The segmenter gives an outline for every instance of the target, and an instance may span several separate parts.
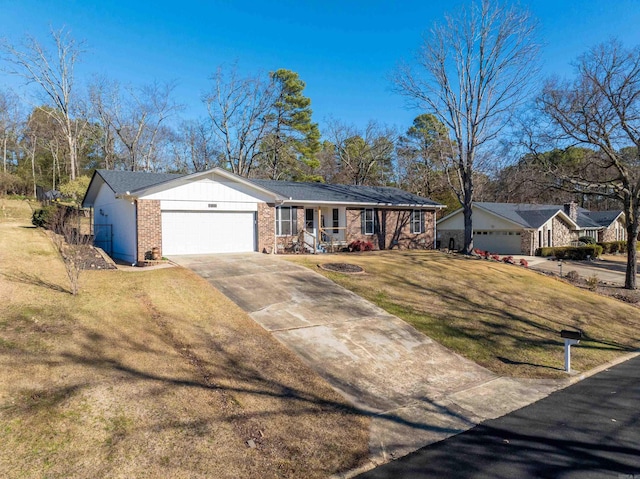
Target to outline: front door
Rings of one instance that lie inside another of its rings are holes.
[[[305,208],[305,242],[313,247],[313,245],[317,244],[317,223],[316,218],[317,214],[315,209],[311,208]]]

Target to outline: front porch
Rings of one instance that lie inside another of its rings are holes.
[[[347,207],[322,206],[314,205],[302,207],[292,208],[287,211],[282,210],[276,215],[277,227],[276,243],[277,247],[277,253],[283,254],[290,253],[322,253],[343,251],[348,245],[347,222]]]

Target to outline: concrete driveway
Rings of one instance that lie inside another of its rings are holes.
[[[498,417],[541,398],[563,385],[557,381],[521,380],[502,378],[445,348],[398,318],[307,268],[289,262],[279,257],[255,253],[243,254],[176,256],[170,260],[193,270],[234,301],[277,339],[296,353],[356,407],[363,413],[373,417],[370,441],[371,452],[375,462],[383,462],[470,428],[486,419]]]
[[[600,281],[622,286],[625,282],[626,261],[616,261],[607,256],[602,258],[592,261],[562,261],[562,274],[565,275],[570,271],[576,271],[583,278],[588,278],[596,275]],[[517,262],[521,257],[527,260],[531,269],[560,274],[560,264],[557,260],[547,258],[527,256],[514,256]]]

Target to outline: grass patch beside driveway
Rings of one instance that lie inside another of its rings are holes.
[[[574,370],[585,371],[611,360],[623,353],[640,349],[640,309],[572,286],[556,279],[537,274],[522,267],[428,251],[383,251],[354,254],[286,256],[286,259],[306,265],[404,320],[445,346],[499,374],[517,377],[546,378],[563,377],[563,344],[558,333],[563,329],[582,329],[589,339],[573,348],[572,365]],[[365,274],[350,275],[322,270],[317,264],[343,262],[358,265],[365,269]]]
[[[96,478],[123,477],[204,477],[227,478],[252,477],[322,477],[357,466],[368,455],[369,419],[355,412],[342,397],[217,290],[188,270],[176,268],[131,273],[119,271],[87,271],[82,274],[79,295],[69,295],[63,266],[51,242],[42,231],[29,227],[30,208],[22,204],[11,208],[26,207],[23,217],[0,218],[0,444],[0,477]]]

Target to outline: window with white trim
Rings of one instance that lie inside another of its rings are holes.
[[[424,211],[420,210],[412,210],[411,215],[411,234],[420,234],[425,232],[425,222]]]
[[[362,212],[362,222],[361,229],[363,234],[369,235],[373,235],[375,232],[375,209],[364,209]]]
[[[295,235],[298,233],[297,228],[297,207],[276,207],[276,234],[279,236],[286,236]]]
[[[338,208],[334,208],[332,212],[332,219],[333,233],[335,234],[339,233],[339,210]]]

